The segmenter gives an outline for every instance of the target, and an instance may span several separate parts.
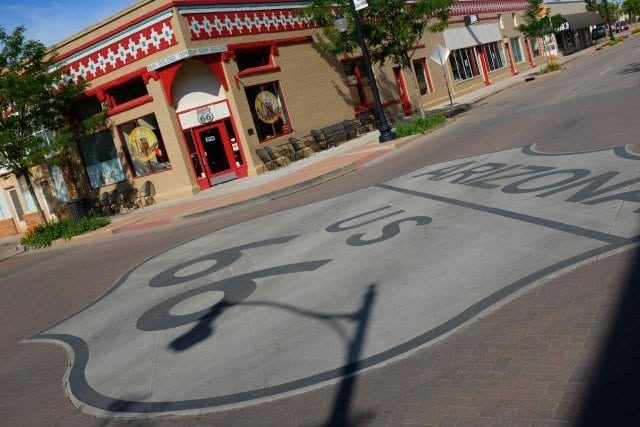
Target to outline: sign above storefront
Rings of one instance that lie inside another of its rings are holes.
[[[478,24],[480,22],[478,14],[474,14],[470,15],[464,16],[464,21],[466,26]]]
[[[180,113],[178,113],[178,116],[182,129],[185,130],[223,119],[229,117],[230,113],[227,102],[219,102],[212,104],[206,105]]]
[[[219,53],[227,51],[227,45],[216,45],[212,46],[184,50],[155,62],[147,65],[147,71],[153,71],[185,59],[197,56]]]

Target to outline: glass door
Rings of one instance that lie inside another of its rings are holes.
[[[211,184],[212,185],[228,180],[225,178],[221,180],[215,177],[223,176],[232,179],[236,179],[235,170],[235,160],[229,139],[223,123],[220,123],[197,131],[197,137],[200,145],[203,158],[203,163]]]

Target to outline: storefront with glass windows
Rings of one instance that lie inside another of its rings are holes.
[[[270,2],[246,2],[241,6],[213,1],[193,5],[167,0],[151,0],[136,8],[127,10],[57,45],[60,63],[65,66],[71,79],[84,79],[91,85],[86,99],[76,107],[78,118],[87,117],[101,110],[107,111],[111,126],[79,143],[70,167],[79,173],[71,174],[68,166],[60,169],[72,199],[86,195],[95,197],[114,189],[140,188],[147,182],[153,183],[157,202],[190,195],[228,181],[264,172],[265,168],[255,150],[267,146],[277,151],[292,137],[305,139],[311,131],[348,119],[371,115],[373,98],[360,56],[356,54],[329,60],[313,47],[319,30],[297,12],[303,3],[277,0]],[[527,57],[520,40],[504,42],[503,35],[516,37],[511,31],[498,28],[496,10],[523,12],[527,6],[526,0],[493,0],[489,3],[453,4],[451,27],[442,34],[429,34],[413,48],[411,66],[405,69],[389,64],[374,68],[383,103],[392,121],[414,112],[418,103],[427,106],[446,100],[446,87],[438,66],[428,59],[437,42],[452,50],[446,68],[455,95],[471,89],[476,83],[487,84],[514,69]],[[471,31],[455,20],[470,13],[478,13],[477,23]]]

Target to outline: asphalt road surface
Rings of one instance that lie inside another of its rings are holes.
[[[590,400],[589,387],[614,387],[600,379],[596,362],[584,356],[541,364],[552,370],[548,377],[529,377],[525,369],[511,372],[503,354],[495,353],[491,384],[479,382],[485,372],[470,372],[451,395],[442,397],[443,378],[461,373],[460,367],[432,379],[428,374],[442,370],[423,362],[453,344],[448,363],[467,356],[465,348],[481,335],[473,330],[516,304],[538,301],[552,282],[590,270],[594,286],[606,279],[611,292],[587,320],[604,324],[617,315],[614,309],[604,316],[600,306],[612,307],[638,265],[633,255],[640,233],[640,171],[638,109],[640,102],[640,38],[632,36],[621,45],[570,61],[565,70],[507,90],[486,100],[442,129],[360,171],[302,193],[188,223],[85,242],[80,241],[14,257],[0,263],[2,320],[0,364],[1,414],[14,425],[118,423],[110,417],[181,414],[148,422],[219,424],[419,424],[495,422],[509,405],[506,398],[492,412],[489,399],[476,406],[465,392],[486,393],[499,384],[532,378],[525,392],[539,395],[518,400],[531,407],[512,411],[510,421],[587,423],[603,413],[628,413],[614,405],[633,401]],[[528,356],[550,344],[519,334],[508,316],[492,326],[519,340],[505,343],[507,349],[529,344]],[[598,352],[583,344],[578,348],[573,332],[552,341],[568,350]],[[618,279],[602,267],[613,260],[632,274]],[[550,320],[535,313],[527,330],[548,328]],[[557,395],[549,384],[578,383],[583,387]],[[556,417],[566,401],[572,405],[571,417]],[[379,390],[387,390],[384,399],[391,409],[381,409]],[[589,372],[577,382],[576,365]],[[427,409],[430,394],[440,399]],[[573,300],[556,309],[569,311]],[[391,371],[404,374],[390,382]],[[630,367],[624,378],[637,378]],[[602,408],[586,419],[591,408]],[[481,342],[490,348],[499,341]]]

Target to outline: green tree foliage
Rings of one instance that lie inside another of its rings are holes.
[[[546,58],[549,64],[552,62],[550,57],[546,54],[548,51],[545,40],[545,37],[554,33],[564,22],[563,17],[559,14],[551,16],[548,9],[542,8],[543,0],[529,0],[530,7],[523,13],[523,23],[516,28],[528,38],[537,38],[542,39]]]
[[[24,27],[19,27],[9,34],[0,26],[0,166],[11,171],[18,177],[24,177],[42,220],[46,224],[46,219],[34,191],[30,167],[48,162],[54,162],[56,157],[64,155],[71,143],[104,126],[106,117],[102,114],[83,120],[74,119],[73,108],[86,90],[86,83],[82,81],[76,83],[65,80],[62,68],[55,64],[56,52],[50,52],[40,41],[26,40]],[[46,145],[38,131],[49,130],[54,136],[54,141]]]
[[[402,0],[368,0],[369,7],[359,11],[363,37],[371,55],[372,62],[382,65],[389,60],[405,69],[412,69],[412,59],[415,49],[426,32],[436,33],[444,30],[448,24],[449,9],[454,0],[417,0],[413,2]],[[311,21],[323,27],[324,39],[317,42],[317,47],[320,51],[334,55],[354,53],[359,49],[354,32],[354,20],[348,0],[312,0],[311,5],[301,12],[311,17]],[[346,17],[349,23],[349,28],[345,36],[335,28],[335,15],[336,11]],[[416,80],[413,70],[410,74]]]
[[[611,1],[607,1],[607,6],[605,7],[604,1],[598,3],[594,0],[588,2],[586,8],[590,11],[598,12],[604,23],[608,23],[615,24],[616,20],[616,13],[618,10],[619,6],[615,3]],[[608,14],[606,13],[608,9]]]
[[[622,7],[625,13],[629,14],[632,22],[635,23],[636,28],[638,28],[638,16],[640,16],[640,0],[625,0]]]

